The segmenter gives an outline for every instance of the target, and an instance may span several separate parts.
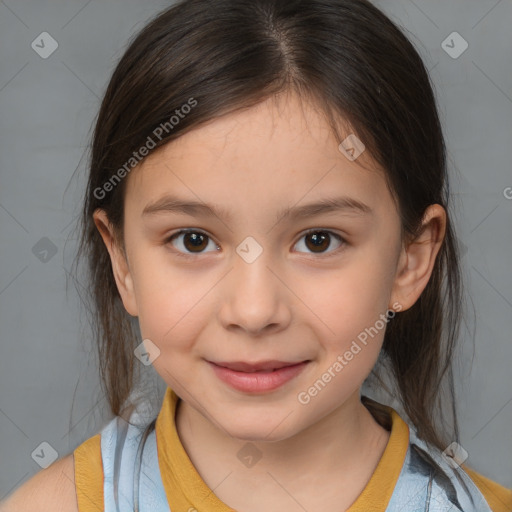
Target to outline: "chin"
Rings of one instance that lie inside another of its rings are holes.
[[[269,425],[261,425],[251,425],[246,428],[230,425],[229,430],[225,429],[231,437],[241,441],[258,443],[269,442],[279,442],[291,436],[286,433],[281,432],[277,434],[267,427]]]
[[[275,442],[283,440],[294,435],[294,432],[289,431],[291,425],[285,419],[288,414],[277,414],[271,411],[266,414],[262,411],[255,410],[255,411],[245,413],[239,412],[234,412],[227,417],[223,418],[218,418],[218,423],[233,438],[248,442]]]

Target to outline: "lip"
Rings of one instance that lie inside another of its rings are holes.
[[[286,367],[295,365],[300,363],[304,361],[292,362],[287,362],[275,360],[268,360],[254,363],[249,363],[240,361],[232,362],[217,362],[209,361],[216,365],[222,367],[239,372],[244,372],[249,373],[259,371],[266,371],[280,369]]]
[[[273,391],[288,382],[301,373],[310,361],[292,362],[286,362],[273,360],[255,363],[235,362],[215,362],[208,361],[217,377],[225,383],[240,391],[248,393],[260,393]]]

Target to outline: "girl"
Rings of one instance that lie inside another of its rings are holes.
[[[437,511],[512,511],[512,492],[468,468],[458,436],[451,368],[460,315],[461,287],[457,248],[450,213],[444,142],[430,81],[421,58],[400,30],[367,0],[184,0],[161,13],[138,34],[118,64],[104,97],[94,133],[89,179],[83,212],[82,253],[87,256],[98,322],[97,335],[102,376],[114,419],[75,450],[70,462],[56,462],[54,473],[74,470],[73,495],[61,510],[98,511],[345,511],[356,512]],[[142,371],[151,363],[168,388],[156,418],[148,418],[131,393]],[[363,384],[389,390],[401,412],[361,394]],[[443,419],[446,402],[451,413],[451,429]],[[34,491],[31,502],[43,503]]]

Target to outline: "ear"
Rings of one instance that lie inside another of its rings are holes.
[[[446,228],[446,213],[443,207],[437,204],[432,204],[425,211],[419,233],[413,240],[409,241],[402,247],[400,255],[390,302],[391,304],[399,303],[401,307],[400,311],[404,311],[410,308],[417,301],[430,279],[436,258],[444,239]]]
[[[138,311],[135,296],[132,277],[125,253],[119,245],[119,243],[115,236],[113,227],[108,218],[105,211],[101,209],[97,209],[93,215],[94,222],[99,231],[102,238],[109,253],[111,261],[115,281],[124,306],[127,312],[133,316],[138,316]]]

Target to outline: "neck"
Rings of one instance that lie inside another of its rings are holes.
[[[358,390],[344,404],[306,429],[293,436],[280,441],[266,442],[251,441],[263,456],[250,470],[250,487],[259,477],[268,479],[268,474],[295,477],[299,475],[308,475],[308,482],[312,484],[335,480],[341,484],[344,478],[347,480],[363,482],[359,487],[360,492],[373,472],[385,448],[390,433],[379,425],[360,400]],[[181,441],[194,466],[207,485],[212,489],[219,483],[219,475],[226,474],[240,468],[238,475],[243,475],[239,461],[233,457],[244,445],[246,441],[231,437],[212,423],[186,402],[179,401],[176,413],[176,428]]]

